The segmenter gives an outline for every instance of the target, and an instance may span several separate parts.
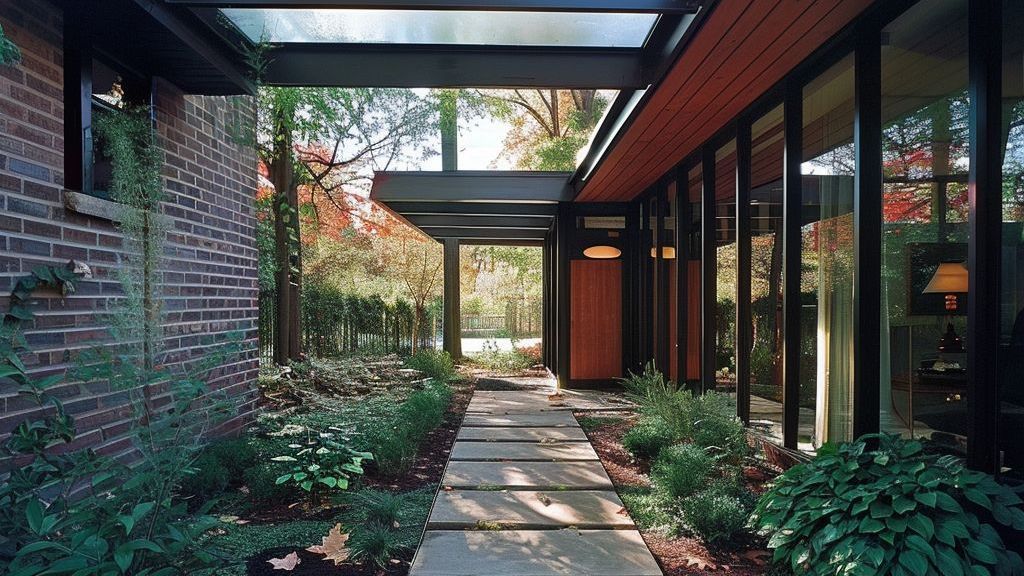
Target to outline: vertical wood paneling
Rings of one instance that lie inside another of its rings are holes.
[[[622,377],[622,260],[572,260],[570,270],[571,279],[571,376],[572,380],[609,379]]]

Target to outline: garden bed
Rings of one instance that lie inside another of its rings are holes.
[[[706,546],[699,538],[683,533],[677,533],[671,526],[674,522],[671,511],[661,505],[650,480],[650,463],[634,457],[623,445],[623,436],[638,423],[635,416],[623,417],[621,413],[578,413],[577,415],[605,468],[648,546],[667,576],[727,573],[744,576],[770,573],[769,561],[771,556],[765,549],[764,542],[751,534],[742,534],[718,545]],[[743,485],[754,495],[762,494],[772,476],[768,471],[756,466],[745,466],[743,472]]]
[[[216,574],[368,575],[399,576],[407,573],[427,515],[473,391],[472,381],[454,381],[442,385],[404,367],[396,357],[313,361],[276,374],[262,375],[264,414],[238,438],[212,444],[197,463],[197,480],[187,487],[195,508],[207,501],[216,501],[211,513],[222,521],[209,540],[211,548],[231,560],[231,565]],[[299,486],[306,477],[307,455],[294,462],[289,454],[301,455],[305,446],[344,450],[372,452],[375,457],[356,464],[364,473],[349,474],[347,490]],[[336,565],[322,554],[306,549],[318,545],[340,523],[342,532],[350,537],[345,551],[364,556]],[[288,570],[274,567],[294,553],[299,561]],[[229,469],[227,480],[216,483],[218,469]],[[302,472],[302,479],[287,478],[292,470]]]

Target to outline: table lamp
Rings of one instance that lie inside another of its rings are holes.
[[[940,352],[958,353],[964,351],[961,339],[956,333],[951,320],[951,316],[958,308],[957,293],[968,293],[968,271],[962,262],[945,262],[940,264],[929,282],[923,290],[924,294],[945,294],[945,307],[948,318],[946,331],[940,340],[938,348]]]

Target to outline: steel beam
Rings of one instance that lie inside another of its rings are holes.
[[[453,215],[473,217],[503,216],[547,217],[550,226],[550,220],[557,213],[557,203],[476,202],[426,202],[404,201],[389,201],[385,204],[393,211],[408,217],[419,215]]]
[[[427,88],[497,88],[634,89],[645,87],[650,81],[644,76],[643,57],[641,49],[599,48],[572,48],[500,47],[453,45],[341,44],[287,43],[270,50],[264,80],[265,84],[280,86],[301,86]]]
[[[456,214],[442,215],[417,215],[403,214],[409,222],[419,227],[466,228],[482,229],[497,228],[534,229],[545,231],[550,227],[552,219],[548,217],[520,216],[472,216]]]
[[[700,8],[700,2],[693,0],[629,0],[621,1],[599,0],[341,0],[163,0],[169,4],[199,7],[266,8],[311,9],[315,8],[405,10],[462,10],[495,11],[574,12],[623,13],[660,13],[681,14],[694,13]]]
[[[547,203],[572,200],[572,191],[567,185],[569,173],[561,172],[489,171],[413,171],[409,172],[377,172],[374,177],[370,198],[379,202],[389,203],[395,201],[433,202],[437,201],[460,202],[536,202]]]
[[[530,229],[514,229],[508,228],[502,229],[454,228],[418,227],[422,232],[436,239],[452,238],[467,239],[512,240],[543,240],[546,230]]]

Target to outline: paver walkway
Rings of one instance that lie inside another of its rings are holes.
[[[548,390],[520,390],[516,391],[477,391],[471,400],[427,524],[425,535],[412,564],[410,576],[538,576],[563,575],[654,576],[662,573],[623,506],[597,456],[568,406],[548,399]]]

